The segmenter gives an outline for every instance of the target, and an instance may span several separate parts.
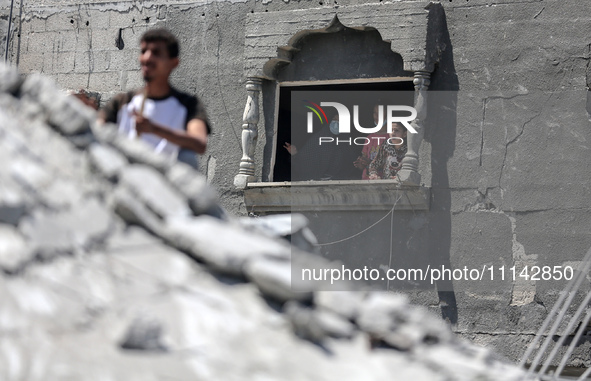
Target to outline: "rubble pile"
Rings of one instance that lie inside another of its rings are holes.
[[[208,187],[204,177],[185,164],[166,161],[137,140],[120,139],[114,125],[96,126],[94,112],[75,98],[63,95],[49,79],[39,75],[22,76],[6,66],[0,66],[0,347],[0,379],[8,381],[117,380],[477,380],[519,380],[523,371],[501,360],[491,352],[455,338],[444,322],[424,309],[409,304],[405,296],[368,290],[352,282],[339,292],[320,291],[315,283],[304,292],[294,292],[290,286],[291,267],[325,261],[306,250],[314,241],[302,221],[291,225],[299,230],[279,229],[227,216],[217,204],[215,192]],[[281,236],[292,237],[292,243]]]

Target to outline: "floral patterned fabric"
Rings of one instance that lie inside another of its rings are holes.
[[[375,158],[370,164],[368,168],[370,178],[376,176],[381,179],[390,179],[395,177],[401,166],[401,162],[407,151],[407,146],[405,145],[397,149],[394,145],[388,144],[387,143],[381,145]]]

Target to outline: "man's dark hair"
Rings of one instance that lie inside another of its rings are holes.
[[[168,30],[164,28],[157,28],[146,31],[142,36],[140,42],[144,42],[148,43],[161,41],[165,43],[167,48],[168,53],[170,58],[174,58],[178,57],[179,53],[179,43],[176,37]]]

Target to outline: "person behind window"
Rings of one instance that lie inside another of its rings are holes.
[[[319,137],[331,137],[336,138],[339,133],[338,114],[332,118],[331,123],[322,127],[311,135],[301,148],[287,142],[282,146],[289,152],[291,159],[291,181],[321,180],[328,180],[343,179],[343,166],[338,164],[343,161],[339,159],[341,151],[338,146],[333,143],[320,144]]]
[[[371,162],[368,167],[369,179],[373,180],[378,179],[394,179],[401,167],[401,163],[407,151],[406,137],[407,133],[406,129],[401,123],[392,123],[392,131],[389,135],[389,139],[382,144],[379,148],[375,158]]]
[[[361,155],[353,163],[355,167],[362,170],[362,180],[369,180],[368,166],[375,158],[381,145],[389,138],[386,129],[386,119],[385,106],[383,110],[381,130],[375,133],[368,135],[369,143],[362,148]],[[373,111],[373,117],[376,126],[380,123],[379,116],[379,105],[375,104]]]

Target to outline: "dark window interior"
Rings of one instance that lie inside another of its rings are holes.
[[[379,82],[328,84],[297,86],[279,86],[279,101],[277,119],[276,152],[273,170],[273,181],[277,182],[284,181],[291,181],[291,157],[283,145],[287,142],[301,146],[307,142],[303,141],[292,142],[291,117],[291,91],[336,91],[340,92],[357,91],[373,92],[361,101],[365,104],[360,104],[360,110],[365,110],[365,113],[361,113],[359,122],[363,125],[371,125],[373,118],[371,111],[374,105],[388,97],[386,92],[397,92],[397,104],[402,104],[412,106],[414,102],[414,87],[412,81],[390,82]],[[360,155],[362,147],[353,145],[345,149],[343,162],[352,164],[344,168],[334,180],[361,180],[361,171],[352,165],[353,161]],[[352,137],[362,136],[360,133]]]

